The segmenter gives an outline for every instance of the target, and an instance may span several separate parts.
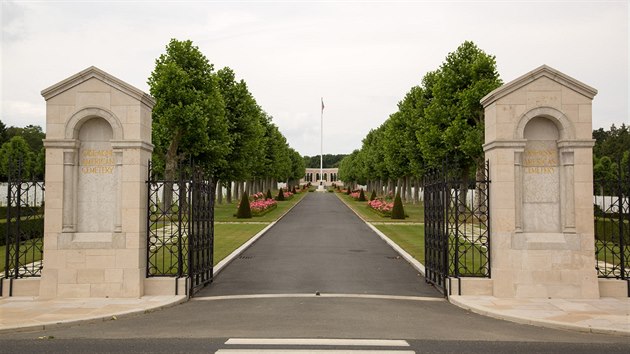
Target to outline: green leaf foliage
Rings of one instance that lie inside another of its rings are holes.
[[[502,84],[496,69],[495,57],[487,54],[480,49],[472,42],[466,41],[453,52],[448,54],[445,61],[437,71],[428,73],[423,81],[425,90],[430,91],[430,100],[424,111],[424,117],[419,122],[419,128],[416,133],[420,149],[425,160],[431,167],[438,167],[445,159],[458,163],[462,166],[466,165],[473,166],[483,162],[484,112],[480,99]]]
[[[230,142],[225,114],[225,104],[219,89],[219,79],[213,71],[213,66],[201,52],[190,40],[182,41],[172,39],[166,47],[166,52],[159,57],[148,81],[150,92],[156,101],[153,111],[153,125],[152,136],[155,147],[154,159],[162,160],[166,170],[172,175],[178,162],[188,158],[196,160],[205,170],[213,175],[218,174],[218,170],[227,166],[226,156],[230,151]]]
[[[219,88],[225,104],[225,115],[228,126],[229,143],[230,151],[225,159],[229,162],[219,173],[219,179],[226,182],[233,181],[240,181],[250,179],[253,175],[252,171],[256,165],[256,160],[262,157],[259,152],[263,144],[264,129],[260,117],[263,113],[248,89],[244,80],[237,81],[234,73],[228,66],[217,72]]]
[[[340,162],[347,154],[323,154],[321,164],[323,164],[323,168],[335,168],[339,167]],[[320,155],[316,155],[314,156],[304,156],[303,160],[307,168],[320,168]]]
[[[488,93],[501,85],[494,56],[488,55],[471,42],[466,41],[453,52],[448,54],[444,62],[437,70],[426,73],[419,85],[413,86],[398,104],[398,109],[379,127],[370,131],[363,140],[361,148],[341,160],[339,167],[339,176],[342,181],[363,184],[370,181],[384,181],[413,176],[421,177],[426,169],[440,166],[445,161],[459,164],[463,173],[483,164],[484,110],[479,101]]]
[[[9,176],[10,173],[13,178],[17,177],[18,166],[21,166],[21,178],[30,178],[35,174],[37,169],[36,167],[37,157],[31,150],[26,140],[20,136],[14,136],[0,147],[0,176],[6,180]]]

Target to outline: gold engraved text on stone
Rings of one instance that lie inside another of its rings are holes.
[[[80,170],[82,174],[112,174],[114,169],[115,162],[112,150],[99,150],[87,149],[81,152],[80,160]]]
[[[551,174],[555,172],[555,168],[558,163],[555,150],[526,150],[525,153],[523,164],[526,173],[535,174]]]

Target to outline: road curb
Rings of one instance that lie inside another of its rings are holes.
[[[450,303],[468,311],[481,315],[497,319],[504,320],[516,323],[548,328],[557,329],[576,331],[587,333],[602,334],[627,336],[630,335],[630,331],[620,330],[598,327],[588,327],[550,320],[513,316],[489,309],[480,307],[474,307],[459,300],[465,296],[459,296],[453,295],[448,298]]]
[[[33,325],[20,325],[0,329],[0,334],[46,330],[58,328],[71,327],[76,325],[101,322],[110,321],[156,311],[172,307],[186,302],[190,299],[184,295],[175,296],[172,301],[162,304],[158,306],[139,309],[134,309],[126,311],[112,313],[105,315],[100,315],[78,319],[72,319],[57,321],[45,322]],[[115,298],[110,299],[115,301]]]

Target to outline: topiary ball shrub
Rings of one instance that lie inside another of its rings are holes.
[[[236,217],[240,219],[243,218],[252,218],[252,213],[251,211],[249,199],[247,193],[243,193],[242,196],[237,212]]]
[[[284,195],[283,190],[281,187],[279,190],[278,196],[276,198],[277,201],[284,201],[285,199]]]
[[[359,196],[358,201],[366,201],[365,195],[363,189],[360,189],[360,192]]]
[[[266,194],[266,199],[273,199],[273,197],[271,193],[271,191],[269,188]]]
[[[372,201],[376,199],[377,197],[375,190],[372,191],[372,192],[369,200]]]
[[[391,218],[394,219],[405,219],[405,214],[401,198],[399,192],[397,192],[394,200],[394,204],[392,210]]]

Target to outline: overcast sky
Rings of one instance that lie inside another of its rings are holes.
[[[385,121],[408,90],[419,83],[426,72],[437,69],[448,53],[454,51],[464,40],[472,40],[484,51],[495,56],[501,78],[507,82],[543,64],[553,67],[597,89],[593,110],[594,128],[629,123],[628,54],[628,1],[408,1],[402,2],[330,1],[219,1],[1,1],[2,5],[1,86],[1,120],[8,126],[45,125],[45,103],[40,91],[92,65],[148,92],[147,80],[157,58],[171,38],[191,39],[218,69],[229,65],[246,82],[257,101],[274,119],[291,146],[304,155],[317,155],[320,150],[320,97],[324,97],[324,153],[348,153],[360,147],[362,138]]]

